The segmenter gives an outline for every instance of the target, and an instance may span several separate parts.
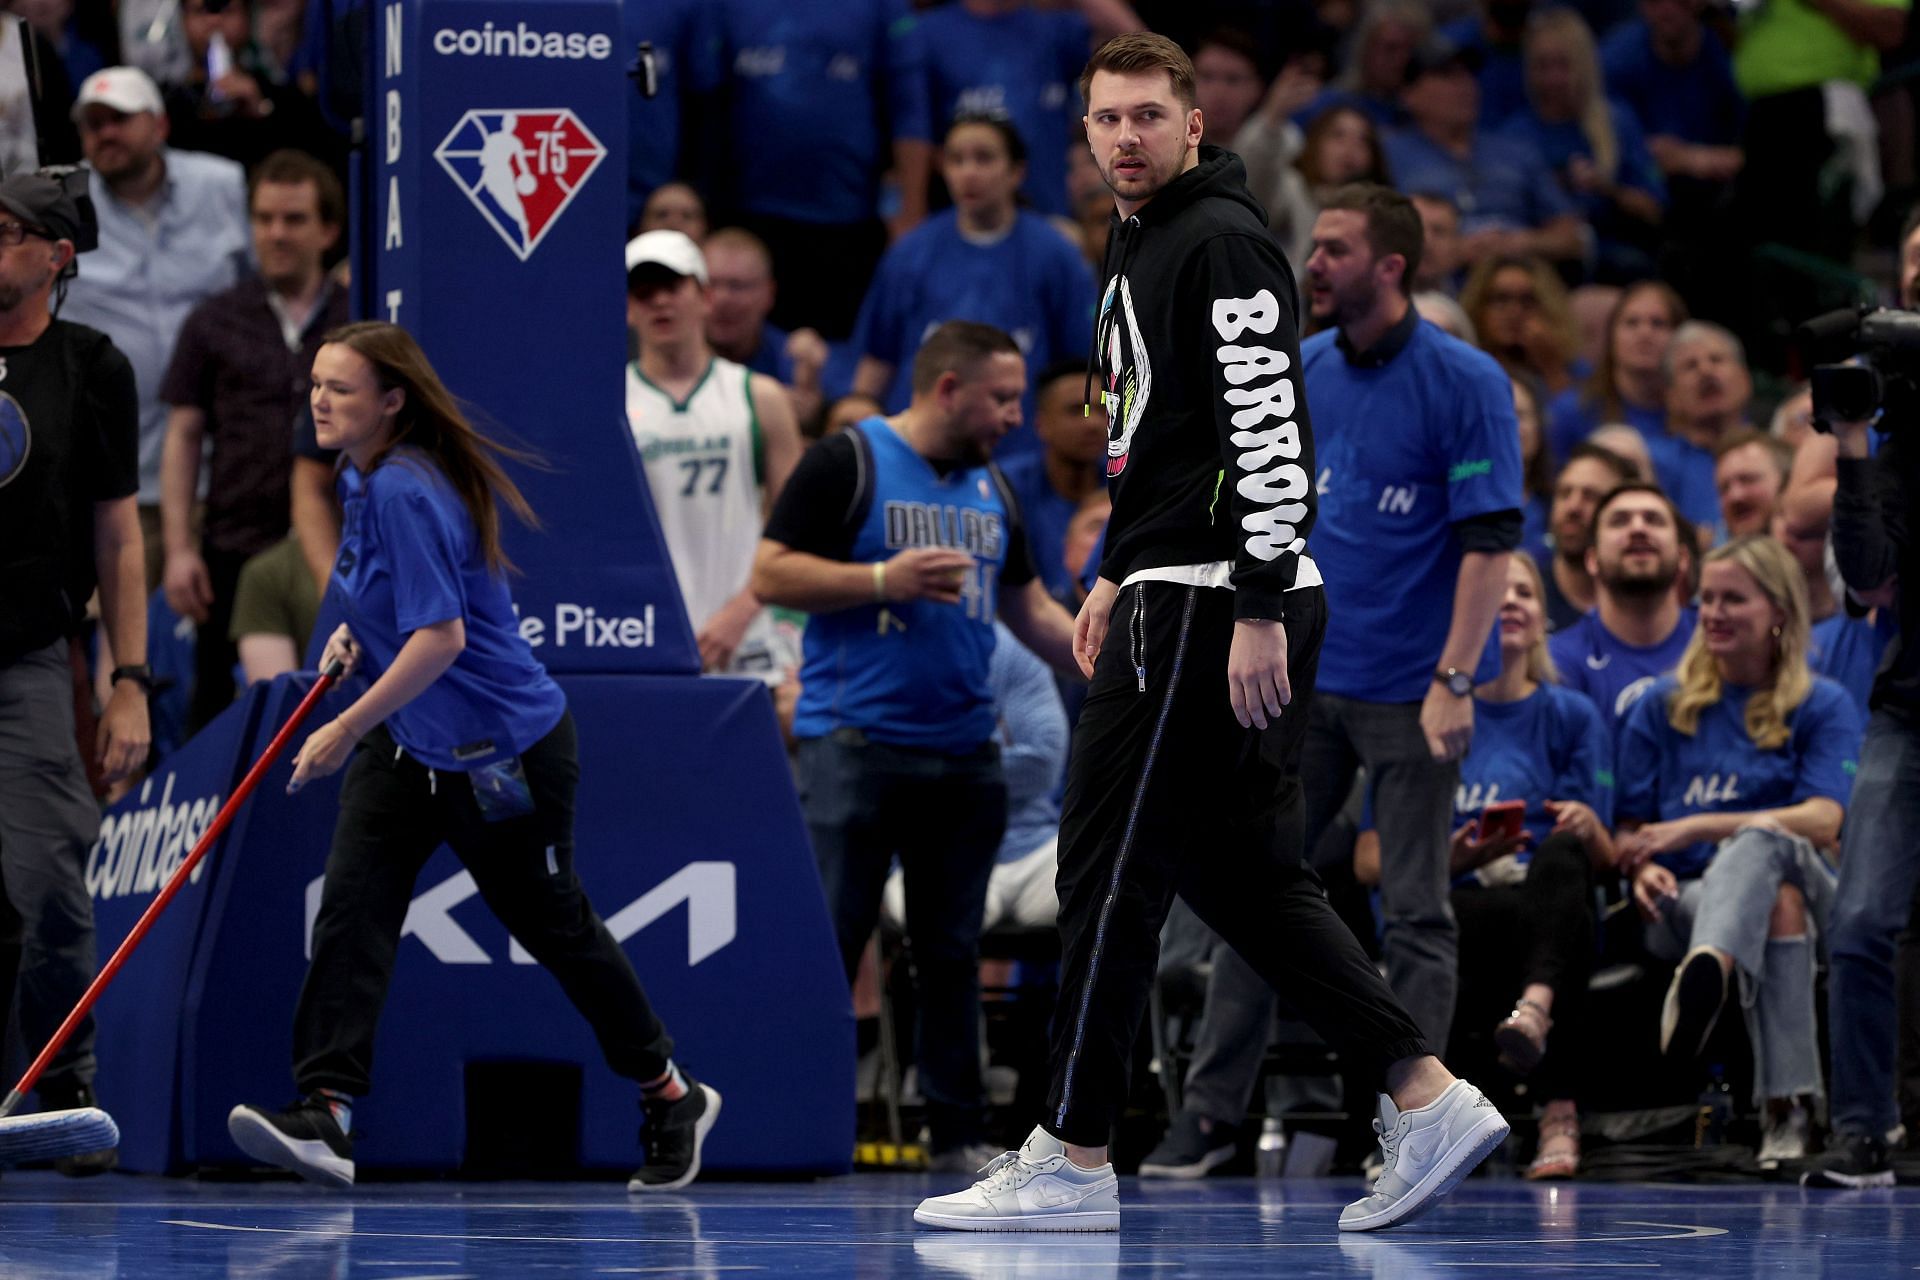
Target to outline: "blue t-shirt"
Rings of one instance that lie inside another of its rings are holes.
[[[996,861],[1004,864],[1024,859],[1058,834],[1061,810],[1058,796],[1065,770],[1070,730],[1053,671],[1001,623],[995,623],[996,642],[989,667],[989,687],[999,717],[996,734],[1007,788],[1007,825]]]
[[[623,41],[617,55],[632,59],[640,41],[652,43],[657,81],[657,94],[649,99],[636,90],[626,93],[629,147],[628,184],[628,226],[634,225],[650,192],[674,179],[678,161],[681,124],[681,99],[692,61],[700,57],[705,39],[698,27],[705,9],[700,0],[622,0]]]
[[[1291,118],[1303,131],[1320,115],[1333,108],[1347,108],[1360,112],[1372,122],[1377,132],[1406,125],[1408,121],[1407,113],[1397,98],[1378,98],[1360,91],[1329,86],[1323,89]]]
[[[1864,720],[1869,713],[1869,703],[1872,687],[1887,646],[1898,633],[1897,610],[1882,607],[1872,619],[1850,617],[1844,608],[1827,618],[1812,624],[1809,665],[1818,674],[1832,679],[1848,692]]]
[[[1585,802],[1606,826],[1612,823],[1612,750],[1609,732],[1591,701],[1582,694],[1555,684],[1542,684],[1532,695],[1514,702],[1498,703],[1475,699],[1474,734],[1470,750],[1461,760],[1454,815],[1455,827],[1481,815],[1486,805],[1515,800],[1526,801],[1525,826],[1537,845],[1548,837],[1556,821],[1544,806],[1548,800]]]
[[[1715,476],[1715,465],[1712,453],[1676,436],[1647,438],[1647,447],[1661,486],[1683,515],[1697,525],[1712,530],[1719,526],[1721,516]]]
[[[787,353],[788,332],[766,320],[762,326],[759,342],[753,354],[744,364],[750,371],[764,374],[785,385],[791,385],[794,377],[793,364]]]
[[[1831,681],[1817,676],[1807,698],[1789,717],[1790,740],[1783,747],[1765,752],[1754,743],[1743,722],[1748,690],[1728,685],[1719,702],[1702,711],[1696,732],[1690,737],[1673,728],[1666,717],[1678,680],[1665,676],[1634,705],[1621,725],[1616,756],[1616,817],[1644,822],[1675,820],[1695,813],[1748,812],[1788,807],[1821,795],[1844,805],[1848,804],[1864,728],[1847,692]],[[1716,846],[1701,842],[1656,858],[1682,879],[1700,875],[1711,860]]]
[[[700,0],[711,9],[711,30],[695,84],[704,91],[728,93],[728,171],[738,175],[739,207],[751,214],[808,223],[847,226],[877,217],[879,174],[889,166],[893,140],[930,138],[923,53],[915,19],[907,0],[838,0],[831,4],[795,4],[788,0]]]
[[[1474,134],[1469,155],[1463,160],[1433,143],[1415,128],[1390,131],[1384,139],[1386,162],[1398,189],[1411,195],[1425,194],[1447,197],[1461,210],[1461,232],[1470,233],[1489,228],[1539,228],[1552,219],[1577,212],[1538,150],[1524,139],[1482,128]]]
[[[1318,333],[1302,344],[1303,380],[1311,398],[1320,505],[1310,548],[1325,582],[1330,617],[1315,687],[1327,692],[1373,702],[1412,703],[1424,698],[1445,645],[1462,551],[1453,524],[1471,517],[1520,508],[1523,501],[1518,433],[1509,378],[1491,357],[1417,319],[1399,352],[1375,367],[1355,367],[1337,346],[1337,330]],[[1491,629],[1476,679],[1490,678],[1499,668],[1497,633]]]
[[[1521,550],[1543,563],[1552,553],[1549,541],[1550,527],[1551,499],[1546,495],[1531,494],[1526,496],[1522,510],[1523,522]]]
[[[1495,45],[1487,37],[1481,18],[1476,14],[1440,26],[1438,34],[1458,49],[1477,52],[1483,58],[1478,77],[1480,89],[1480,122],[1485,127],[1497,126],[1528,107],[1522,52],[1520,45]]]
[[[470,514],[438,467],[417,450],[397,449],[368,476],[350,464],[342,468],[338,487],[343,509],[341,541],[329,589],[341,599],[347,625],[364,653],[364,670],[372,680],[389,668],[410,635],[418,629],[458,618],[464,621],[466,645],[448,670],[385,722],[396,742],[422,763],[437,769],[466,770],[521,753],[552,731],[566,710],[566,698],[521,637],[505,579],[487,566]]]
[[[911,365],[923,338],[949,320],[970,320],[994,325],[1012,336],[1025,356],[1029,377],[1022,421],[1033,421],[1033,383],[1040,371],[1063,358],[1082,359],[1091,345],[1096,289],[1090,268],[1078,251],[1045,217],[1020,211],[1009,231],[990,244],[974,243],[961,234],[957,212],[948,209],[906,235],[885,253],[863,303],[852,340],[855,349],[894,366],[894,378],[882,400],[888,413],[903,411],[911,398]],[[1038,443],[1030,428],[1023,428],[1008,438],[1025,442],[1015,448],[1032,448]]]
[[[1510,118],[1504,127],[1504,132],[1531,145],[1558,179],[1569,200],[1575,204],[1588,221],[1598,225],[1615,217],[1612,200],[1598,193],[1576,194],[1566,179],[1573,158],[1593,159],[1592,144],[1578,121],[1546,122],[1529,107]],[[1608,101],[1608,112],[1615,136],[1617,159],[1613,182],[1621,187],[1639,190],[1665,204],[1667,189],[1634,114],[1618,102]]]
[[[1074,611],[1073,580],[1064,563],[1065,539],[1069,525],[1077,509],[1077,504],[1057,493],[1048,480],[1044,451],[1032,450],[1004,460],[1001,470],[1019,505],[1034,560],[1035,570],[1053,597]]]
[[[1705,32],[1695,59],[1684,67],[1669,66],[1655,55],[1646,23],[1636,16],[1609,33],[1601,44],[1603,76],[1609,95],[1619,99],[1635,113],[1646,136],[1673,136],[1687,142],[1708,145],[1738,145],[1745,126],[1745,102],[1736,85],[1730,55],[1712,31]]]
[[[1674,670],[1683,655],[1695,629],[1698,614],[1691,606],[1684,608],[1674,629],[1664,641],[1644,648],[1620,641],[1602,625],[1597,609],[1549,637],[1549,651],[1563,684],[1588,696],[1610,728],[1616,727],[1629,709],[1658,678]]]
[[[1575,447],[1601,426],[1610,424],[1601,421],[1601,406],[1591,398],[1585,385],[1575,385],[1555,395],[1548,405],[1548,440],[1555,460],[1564,461]],[[1624,421],[1638,430],[1648,440],[1665,437],[1667,433],[1665,406],[1645,406],[1623,403]]]
[[[1022,191],[1037,213],[1072,216],[1067,188],[1067,158],[1081,115],[1077,82],[1091,51],[1091,30],[1080,12],[1043,10],[1025,6],[992,16],[973,14],[960,2],[927,12],[919,21],[926,54],[931,113],[941,128],[959,114],[987,114],[1003,117],[1018,131],[1028,151],[1027,172]]]
[[[811,615],[803,635],[802,690],[795,716],[794,737],[818,738],[841,728],[859,729],[876,741],[954,754],[975,750],[991,739],[996,715],[988,682],[1000,574],[1007,557],[1008,510],[991,467],[980,466],[940,473],[878,416],[848,427],[867,438],[873,463],[872,501],[847,557],[850,562],[880,562],[907,548],[937,546],[968,551],[976,560],[957,605],[923,600],[862,605]]]

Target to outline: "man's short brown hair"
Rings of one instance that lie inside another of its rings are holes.
[[[1424,223],[1410,198],[1387,186],[1366,182],[1349,184],[1334,191],[1320,205],[1321,212],[1336,210],[1362,213],[1365,219],[1365,236],[1375,260],[1395,254],[1403,258],[1405,265],[1400,281],[1402,292],[1410,296],[1423,254],[1425,235]]]
[[[319,220],[324,225],[337,228],[343,226],[346,218],[345,199],[339,179],[329,167],[308,153],[295,149],[281,149],[269,154],[256,165],[250,176],[249,189],[249,208],[260,186],[266,184],[294,186],[311,183],[315,189]]]
[[[1083,103],[1090,103],[1090,86],[1095,73],[1101,71],[1124,75],[1165,72],[1169,78],[1174,95],[1184,110],[1191,111],[1196,103],[1195,85],[1196,75],[1191,59],[1178,44],[1164,36],[1146,32],[1137,32],[1113,37],[1094,52],[1081,75],[1079,85]]]
[[[1020,348],[1010,335],[990,325],[969,321],[948,321],[939,326],[922,344],[914,359],[911,372],[911,389],[916,395],[931,391],[943,373],[954,372],[964,381],[972,377],[980,363],[992,355],[1005,354],[1021,357]]]

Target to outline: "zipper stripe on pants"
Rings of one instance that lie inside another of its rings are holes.
[[[1136,786],[1104,902],[1097,922],[1094,942],[1076,1020],[1072,1044],[1064,1075],[1061,1099],[1054,1120],[1056,1129],[1063,1126],[1072,1099],[1074,1076],[1083,1045],[1087,1016],[1108,926],[1131,849],[1157,751],[1176,694],[1198,587],[1188,586],[1169,681]],[[1142,601],[1145,583],[1136,584],[1137,606]],[[1141,662],[1144,666],[1144,636],[1141,638]]]

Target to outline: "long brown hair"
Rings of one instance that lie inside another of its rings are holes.
[[[1586,403],[1596,409],[1599,423],[1626,422],[1626,410],[1617,385],[1618,362],[1615,346],[1614,333],[1627,306],[1644,294],[1651,293],[1659,297],[1667,310],[1671,328],[1675,331],[1691,318],[1685,302],[1671,286],[1662,281],[1649,279],[1627,285],[1608,314],[1601,355],[1589,382],[1585,398]]]
[[[1525,365],[1523,354],[1493,348],[1487,321],[1493,281],[1503,271],[1516,270],[1527,275],[1536,305],[1546,324],[1553,348],[1551,357],[1558,369],[1528,369],[1546,383],[1549,393],[1559,390],[1557,374],[1564,373],[1578,346],[1567,291],[1556,272],[1539,257],[1501,255],[1481,260],[1471,272],[1459,298],[1478,334],[1482,349],[1506,366]]]
[[[504,504],[524,526],[537,529],[540,521],[497,458],[537,464],[537,456],[490,441],[474,428],[413,337],[398,326],[377,320],[349,323],[325,335],[324,344],[345,346],[372,364],[382,392],[400,389],[405,394],[388,444],[371,459],[369,470],[380,466],[393,451],[404,446],[422,451],[438,466],[469,512],[490,571],[499,572],[514,569],[501,544],[499,505]]]

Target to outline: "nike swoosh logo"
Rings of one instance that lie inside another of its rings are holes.
[[[1407,1156],[1413,1164],[1423,1166],[1430,1162],[1444,1136],[1443,1126],[1435,1125],[1417,1134],[1409,1134],[1402,1144]]]
[[[1080,1196],[1074,1192],[1050,1183],[1033,1189],[1033,1201],[1038,1208],[1049,1208],[1060,1207],[1078,1200]]]
[[[1610,663],[1611,655],[1598,655],[1588,654],[1585,660],[1588,667],[1593,670],[1597,671],[1605,669]]]

